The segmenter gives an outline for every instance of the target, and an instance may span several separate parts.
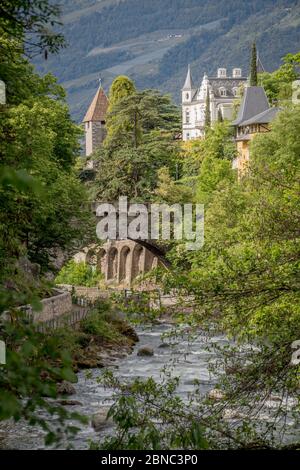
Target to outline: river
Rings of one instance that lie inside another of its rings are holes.
[[[172,374],[180,377],[180,382],[177,392],[185,400],[194,387],[194,380],[198,379],[200,386],[200,393],[206,393],[216,385],[216,379],[209,371],[209,363],[215,359],[215,353],[207,348],[213,343],[228,345],[228,340],[222,335],[207,335],[201,333],[191,342],[188,335],[184,334],[175,340],[171,340],[172,345],[163,347],[162,335],[168,334],[174,328],[168,324],[160,324],[149,327],[138,327],[137,330],[140,340],[136,345],[132,354],[118,360],[117,366],[112,366],[116,375],[122,379],[130,381],[137,377],[144,378],[152,377],[156,380],[161,380],[161,369],[167,365],[171,366]],[[91,417],[105,407],[111,403],[111,391],[99,384],[97,380],[103,373],[103,369],[90,369],[87,374],[85,370],[78,372],[78,381],[75,385],[76,393],[69,398],[80,402],[80,405],[68,406],[69,410]],[[1,447],[13,449],[41,449],[45,448],[43,441],[43,432],[38,428],[29,427],[26,423],[20,422],[8,426],[1,436]],[[91,422],[87,425],[82,425],[81,429],[71,442],[72,449],[88,449],[90,440],[96,442],[104,436],[111,433],[112,429],[109,425],[99,432],[95,432]],[[153,348],[154,356],[141,357],[137,355],[138,350],[145,345]],[[65,449],[68,443],[64,442],[60,447]]]

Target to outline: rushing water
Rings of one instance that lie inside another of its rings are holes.
[[[162,335],[168,332],[173,328],[169,325],[161,324],[146,328],[136,328],[140,340],[136,345],[132,354],[117,362],[118,367],[113,369],[118,377],[128,380],[138,377],[147,378],[151,376],[156,380],[161,380],[161,369],[175,360],[173,367],[173,374],[181,378],[178,393],[184,397],[193,389],[193,380],[198,379],[204,393],[214,386],[215,381],[208,370],[208,362],[213,354],[206,350],[207,341],[205,337],[201,335],[190,344],[187,335],[181,337],[170,347],[162,347]],[[106,389],[98,383],[97,379],[102,373],[103,369],[92,369],[87,372],[83,370],[78,373],[78,382],[75,386],[77,395],[72,395],[70,399],[79,401],[82,405],[68,406],[69,410],[91,417],[102,409],[110,404],[111,391]],[[7,427],[2,433],[2,447],[20,449],[32,449],[43,448],[43,433],[38,429],[30,427],[25,423],[19,423]],[[80,449],[89,447],[89,440],[98,441],[100,434],[94,431],[93,427],[90,425],[84,426],[72,442],[73,447]],[[145,357],[137,356],[138,349],[146,345],[154,349],[154,355]],[[226,343],[225,338],[218,336],[209,338],[209,342]],[[110,432],[107,427],[102,434]]]
[[[180,384],[177,391],[184,400],[193,389],[194,380],[197,379],[200,386],[200,392],[205,393],[215,387],[216,379],[208,370],[209,361],[214,360],[214,353],[208,350],[207,346],[212,343],[225,344],[229,342],[225,337],[218,335],[212,335],[206,336],[200,333],[198,337],[194,338],[193,343],[189,342],[188,335],[183,335],[170,347],[162,347],[162,336],[173,328],[169,325],[161,324],[146,328],[147,327],[137,329],[140,340],[136,345],[132,354],[118,361],[117,365],[114,369],[117,376],[128,381],[137,377],[144,378],[152,377],[157,381],[161,379],[161,369],[169,363],[172,367],[172,374],[180,377]],[[78,373],[78,382],[76,386],[76,395],[72,395],[70,399],[79,401],[81,405],[69,406],[69,410],[91,417],[105,407],[111,403],[111,391],[99,384],[97,380],[102,373],[103,369],[95,369]],[[40,429],[30,427],[25,423],[20,423],[6,427],[2,432],[2,447],[18,449],[39,449],[44,448],[43,439],[43,434]],[[88,449],[90,440],[97,441],[106,434],[111,433],[111,429],[108,425],[99,433],[94,430],[91,424],[84,426],[72,441],[72,447],[76,449]],[[137,355],[138,350],[146,345],[154,349],[154,356],[142,357]],[[68,444],[64,443],[62,448]]]

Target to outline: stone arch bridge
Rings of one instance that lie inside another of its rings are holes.
[[[81,252],[76,254],[74,258],[77,262],[83,261],[90,265],[97,267],[99,271],[103,274],[106,283],[123,287],[130,286],[135,279],[140,275],[145,273],[156,267],[162,263],[158,256],[157,256],[140,243],[127,239],[123,240],[108,241],[102,245],[92,245],[83,249]]]
[[[116,285],[123,287],[130,286],[134,280],[141,274],[143,274],[160,265],[168,267],[169,263],[166,258],[166,250],[161,243],[156,240],[146,239],[126,239],[118,238],[118,233],[116,240],[108,240],[102,245],[92,245],[83,249],[81,252],[75,255],[74,259],[78,261],[83,261],[98,268],[104,276],[106,283]],[[95,214],[97,222],[107,214],[103,214],[101,217],[97,216],[97,207],[101,202],[94,201],[91,206],[91,210]],[[117,219],[122,215],[117,204],[115,206]],[[151,205],[146,204],[148,213],[149,221],[151,217]],[[128,222],[132,219],[128,215]]]

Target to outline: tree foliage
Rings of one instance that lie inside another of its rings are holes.
[[[299,75],[300,59],[300,54],[299,52],[295,54],[288,54],[284,57],[282,65],[272,73],[265,72],[259,75],[259,80],[261,85],[264,86],[267,95],[271,103],[276,103],[287,100],[291,100],[292,94],[292,85],[293,81],[297,79]]]
[[[165,96],[154,90],[148,90],[141,92],[133,92],[117,101],[110,109],[110,114],[108,120],[108,134],[103,148],[96,152],[96,157],[99,161],[99,171],[96,177],[95,188],[99,198],[111,200],[116,200],[121,194],[133,199],[149,199],[157,181],[157,170],[163,166],[168,166],[173,174],[175,170],[175,162],[178,157],[178,145],[174,138],[175,134],[179,129],[179,114],[177,109],[171,102],[169,97]]]
[[[257,52],[256,45],[255,41],[252,45],[251,55],[250,74],[250,86],[257,86],[258,82],[257,71]]]
[[[85,286],[90,287],[99,286],[99,282],[102,280],[102,276],[100,272],[93,269],[93,267],[83,262],[75,262],[74,260],[70,260],[68,263],[63,266],[56,278],[56,283],[61,284],[68,284],[80,286]]]
[[[7,38],[9,42],[5,41],[1,42],[0,50],[12,60],[11,52],[17,48],[21,48],[26,53],[31,56],[43,52],[46,59],[48,52],[55,53],[64,45],[64,39],[62,34],[55,32],[52,28],[60,24],[58,17],[60,13],[60,6],[46,0],[2,0],[0,7],[0,32],[1,38]]]
[[[210,92],[208,88],[206,96],[205,118],[205,128],[206,130],[210,128],[211,124],[211,118],[210,101]]]
[[[56,51],[60,44],[60,36],[52,35],[45,29],[47,24],[54,27],[57,8],[46,1],[22,1],[12,2],[4,0],[1,4],[0,36],[2,53],[0,57],[0,76],[7,86],[7,104],[0,105],[0,203],[1,207],[0,222],[0,335],[6,344],[8,362],[0,367],[0,421],[12,418],[17,422],[23,417],[29,424],[42,426],[46,433],[46,441],[50,444],[59,437],[49,420],[50,415],[56,415],[59,430],[74,433],[77,428],[64,423],[66,418],[78,419],[77,413],[69,413],[53,401],[57,394],[56,383],[62,380],[76,381],[69,355],[55,335],[41,334],[17,306],[31,303],[34,311],[41,309],[39,298],[50,294],[52,284],[43,276],[50,275],[58,251],[67,253],[83,242],[85,235],[89,236],[90,218],[85,190],[77,177],[74,165],[80,151],[79,142],[81,131],[72,121],[64,98],[65,94],[52,75],[40,78],[22,54],[28,45],[34,45],[38,51],[43,50]]]

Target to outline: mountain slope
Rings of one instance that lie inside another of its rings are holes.
[[[63,10],[63,30],[69,46],[57,56],[53,56],[46,62],[40,59],[37,63],[38,69],[44,73],[50,71],[56,74],[68,92],[68,98],[74,118],[80,121],[97,87],[97,81],[100,75],[106,90],[116,75],[126,74],[133,78],[141,88],[155,87],[172,94],[176,101],[180,102],[180,91],[186,71],[187,63],[191,63],[194,76],[198,83],[204,72],[214,73],[218,66],[231,67],[240,66],[248,70],[249,50],[252,41],[256,40],[265,69],[271,70],[278,66],[282,57],[289,52],[296,52],[300,47],[300,2],[293,0],[251,0],[244,2],[229,0],[162,0],[62,0]]]

